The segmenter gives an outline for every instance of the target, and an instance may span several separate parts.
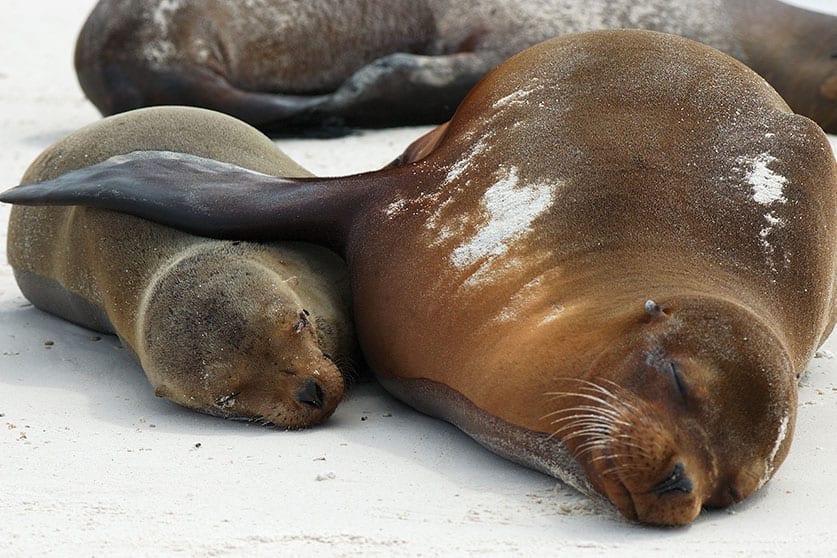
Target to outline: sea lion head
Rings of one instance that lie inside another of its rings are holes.
[[[156,278],[139,310],[139,343],[136,347],[157,394],[185,406],[210,414],[292,428],[316,424],[330,416],[342,398],[344,387],[343,377],[328,351],[328,341],[320,330],[329,325],[303,306],[295,289],[304,278],[294,277],[293,253],[283,263],[289,276],[278,277],[276,263],[262,265],[256,257],[242,258],[236,250],[247,243],[210,243],[199,246],[173,263]]]
[[[795,418],[796,396],[794,376],[780,339],[747,310],[727,301],[683,296],[660,304],[650,300],[628,320],[622,335],[593,365],[589,377],[566,382],[571,388],[555,396],[573,401],[552,415],[557,433],[566,441],[584,468],[592,487],[607,497],[626,518],[652,524],[681,525],[691,522],[703,508],[724,507],[748,497],[770,478],[788,453]]]

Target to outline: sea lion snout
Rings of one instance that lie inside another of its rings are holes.
[[[623,516],[630,520],[659,525],[685,525],[696,517],[703,506],[705,487],[711,480],[711,461],[702,448],[693,445],[692,429],[699,426],[679,418],[679,411],[669,409],[669,403],[657,397],[638,396],[634,391],[603,378],[582,382],[573,390],[562,395],[575,400],[557,415],[558,433],[571,447],[576,457],[583,465],[594,489],[610,500]],[[673,405],[679,408],[680,403],[675,401]]]
[[[723,508],[745,499],[767,482],[787,454],[794,420],[796,395],[793,369],[781,339],[750,310],[732,305],[720,300],[694,298],[671,303],[672,328],[658,337],[660,353],[666,354],[677,370],[674,380],[683,394],[682,403],[658,404],[659,396],[647,406],[672,432],[672,446],[680,456],[670,476],[653,489],[658,500],[652,514],[664,514],[670,506],[665,498],[685,499],[679,492],[692,498],[699,508]],[[652,395],[655,391],[644,384],[641,393]],[[684,517],[664,515],[665,523]],[[656,377],[668,384],[672,380]]]

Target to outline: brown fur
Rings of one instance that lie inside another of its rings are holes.
[[[768,0],[608,0],[531,0],[524,2],[501,0],[357,0],[349,3],[330,0],[270,0],[251,5],[235,0],[194,0],[139,2],[128,0],[100,0],[82,29],[76,49],[76,66],[82,88],[104,115],[157,104],[192,104],[226,112],[269,131],[282,133],[313,126],[378,126],[446,121],[467,91],[497,63],[535,43],[559,35],[602,28],[639,28],[682,35],[705,43],[734,56],[763,75],[798,113],[811,117],[829,132],[837,132],[837,31],[837,18]]]
[[[795,381],[833,326],[837,169],[828,141],[811,121],[790,114],[782,99],[746,68],[698,45],[659,36],[603,33],[547,42],[509,60],[471,91],[434,151],[408,168],[419,184],[400,177],[380,204],[398,211],[367,210],[365,227],[380,240],[349,243],[356,282],[356,323],[370,364],[406,397],[417,382],[444,384],[490,414],[533,432],[559,434],[583,464],[590,482],[627,516],[651,523],[682,524],[692,520],[703,506],[725,506],[752,493],[775,471],[788,451],[796,409]],[[514,168],[521,185],[555,185],[554,205],[531,223],[532,232],[501,257],[485,256],[461,267],[451,266],[451,255],[485,223],[486,189],[510,177]],[[749,164],[766,153],[769,171],[784,178],[785,203],[757,204],[748,178]],[[655,492],[680,462],[692,490]],[[390,259],[386,277],[362,272],[391,253],[413,254],[410,259]],[[400,300],[400,312],[382,312],[379,300]],[[646,300],[653,300],[662,309],[645,311]],[[783,224],[770,230],[766,213]],[[449,181],[452,168],[462,171]]]
[[[85,207],[38,208],[14,207],[10,218],[7,253],[22,290],[35,305],[77,323],[118,335],[137,357],[157,394],[188,407],[227,417],[262,421],[291,428],[317,423],[331,414],[343,394],[343,379],[332,359],[349,356],[352,346],[346,271],[338,257],[317,246],[292,243],[259,244],[211,240],[188,234],[127,215]],[[159,107],[113,117],[73,133],[46,150],[28,169],[22,182],[36,182],[137,149],[169,149],[215,158],[267,173],[292,176],[310,176],[259,132],[229,117],[200,109]]]

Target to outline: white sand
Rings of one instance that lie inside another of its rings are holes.
[[[813,361],[801,386],[798,424],[791,454],[774,479],[749,501],[724,511],[703,514],[691,527],[672,531],[632,526],[547,477],[494,457],[447,424],[414,413],[372,385],[357,388],[325,427],[302,432],[283,432],[199,415],[154,397],[140,370],[113,338],[102,337],[37,311],[20,294],[5,262],[0,273],[0,556],[322,555],[327,556],[464,555],[679,556],[832,556],[837,548],[837,361],[827,355]],[[77,87],[71,61],[75,37],[94,0],[39,1],[3,0],[0,22],[0,188],[14,186],[30,161],[52,141],[100,117]],[[338,174],[378,167],[391,159],[423,129],[400,129],[329,141],[284,141],[279,143],[302,163],[321,174]],[[9,207],[0,207],[0,243],[4,244]],[[834,0],[806,1],[837,12]],[[825,347],[837,352],[837,336]]]

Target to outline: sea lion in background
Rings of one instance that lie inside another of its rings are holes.
[[[214,240],[195,236],[128,215],[86,207],[14,207],[10,215],[7,255],[22,293],[37,307],[91,329],[116,334],[138,359],[156,393],[185,406],[223,417],[260,421],[284,427],[303,427],[322,421],[331,414],[342,397],[344,382],[337,363],[346,363],[354,344],[349,312],[348,278],[343,261],[320,246],[289,242],[262,244]],[[109,118],[75,132],[46,149],[25,172],[23,183],[40,181],[138,149],[165,149],[226,161],[259,172],[288,176],[311,176],[257,130],[226,115],[195,108],[169,107],[140,110]]]
[[[643,31],[602,31],[562,37],[537,45],[503,63],[472,90],[447,126],[420,139],[395,166],[376,172],[331,179],[278,179],[206,159],[148,152],[82,169],[46,183],[19,187],[0,196],[1,201],[32,204],[91,204],[132,213],[198,233],[225,237],[307,239],[336,247],[349,261],[356,326],[368,364],[389,391],[419,409],[448,420],[499,454],[562,478],[588,492],[604,494],[628,519],[674,526],[692,521],[703,507],[721,507],[747,497],[769,479],[787,455],[796,419],[796,380],[833,325],[837,227],[837,166],[826,136],[813,121],[792,113],[780,96],[749,68],[713,49],[679,37]]]
[[[374,127],[446,121],[465,94],[487,71],[506,58],[542,40],[573,32],[611,28],[639,28],[678,34],[711,45],[749,65],[771,83],[795,111],[815,119],[825,130],[837,133],[837,17],[816,13],[770,0],[536,0],[521,2],[502,0],[262,0],[258,2],[177,0],[100,0],[83,27],[76,47],[76,66],[80,83],[90,100],[106,115],[150,105],[179,104],[202,106],[228,113],[267,131],[285,133],[301,129],[353,126]]]

